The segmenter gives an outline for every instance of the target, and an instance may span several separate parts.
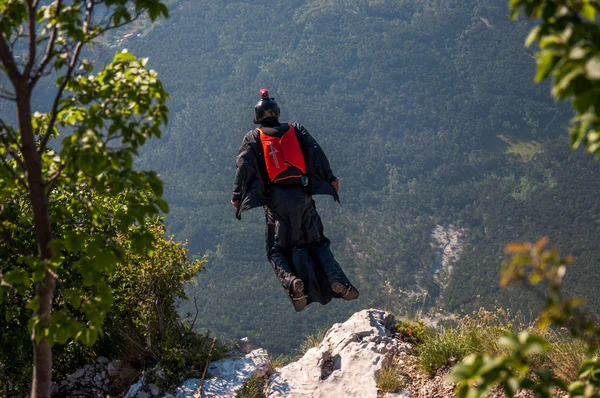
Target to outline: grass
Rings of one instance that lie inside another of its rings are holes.
[[[279,355],[271,359],[271,365],[273,369],[279,369],[298,359],[297,357],[290,355]]]
[[[271,365],[273,369],[278,369],[283,367],[301,358],[309,349],[317,347],[321,344],[327,331],[326,329],[317,329],[314,333],[305,335],[305,339],[297,349],[293,355],[279,355],[275,357],[271,358]]]
[[[429,374],[433,374],[439,369],[449,364],[454,364],[470,354],[487,354],[491,356],[501,356],[511,354],[508,350],[498,344],[498,339],[507,332],[519,332],[525,330],[532,334],[541,336],[550,343],[550,350],[544,354],[539,354],[532,358],[532,369],[540,369],[546,367],[550,368],[555,376],[567,384],[576,380],[579,368],[583,360],[599,354],[589,355],[586,351],[586,346],[582,341],[571,337],[565,332],[548,329],[541,331],[537,329],[534,321],[527,321],[519,314],[512,314],[500,308],[493,312],[481,309],[474,313],[461,319],[456,327],[446,328],[430,329],[421,342],[416,345],[419,364],[422,370]]]
[[[552,369],[555,376],[564,382],[571,382],[577,379],[578,375],[579,367],[584,360],[594,356],[587,353],[585,343],[578,339],[575,339],[560,332],[550,330],[546,332],[544,337],[551,343],[550,351],[544,355],[541,366],[546,366]]]
[[[501,134],[497,136],[503,141],[508,144],[507,153],[511,153],[520,156],[523,162],[527,162],[531,161],[533,157],[539,150],[543,145],[539,142],[534,140],[530,141],[520,141],[514,142],[508,137]]]
[[[469,352],[467,341],[458,329],[443,329],[429,335],[422,344],[418,346],[418,357],[419,363],[422,369],[429,374],[433,374],[436,370],[449,363],[457,362],[466,356]]]
[[[319,346],[323,340],[327,331],[326,329],[319,329],[311,334],[305,335],[305,340],[300,346],[298,350],[301,356],[309,350],[309,349],[314,348]]]
[[[404,383],[400,375],[400,368],[396,365],[390,365],[381,369],[377,377],[377,388],[384,392],[394,393],[398,392],[404,388]]]
[[[263,391],[265,383],[265,379],[259,377],[253,376],[244,384],[241,390],[237,393],[236,398],[264,398],[265,396]]]
[[[534,324],[525,320],[520,313],[512,314],[508,311],[500,308],[493,312],[480,308],[480,309],[460,319],[456,327],[433,330],[418,347],[419,363],[423,370],[430,374],[445,365],[460,361],[466,356],[473,353],[484,353],[494,356],[505,355],[509,352],[498,344],[498,339],[507,332],[525,330],[534,331]]]

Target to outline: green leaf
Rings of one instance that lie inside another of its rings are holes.
[[[165,201],[161,199],[156,199],[155,202],[160,209],[163,213],[168,213],[169,211],[169,207],[166,201]]]
[[[512,377],[508,379],[502,384],[503,389],[505,393],[508,397],[512,397],[516,394],[519,389],[519,385],[520,385],[518,378],[514,377]]]
[[[2,283],[11,286],[28,285],[30,280],[29,275],[26,271],[20,268],[15,269],[7,272],[3,274]]]
[[[128,61],[135,61],[136,57],[132,54],[127,51],[128,50],[124,50],[121,52],[116,54],[113,61],[114,63],[118,63]]]
[[[33,299],[29,300],[26,305],[26,308],[31,310],[35,312],[37,312],[39,308],[40,302],[40,297],[36,295]]]
[[[525,43],[525,47],[530,47],[530,46],[533,42],[539,38],[539,36],[541,29],[541,25],[537,26],[531,30],[526,39]]]
[[[589,3],[583,3],[580,12],[584,17],[593,22],[595,22],[596,16],[596,11],[594,7]]]
[[[96,342],[98,337],[98,333],[96,329],[91,327],[88,327],[82,331],[78,337],[78,340],[82,342],[84,344],[88,346],[92,346]]]
[[[561,58],[556,53],[549,51],[545,51],[547,52],[543,52],[541,58],[538,58],[538,65],[537,72],[535,77],[535,81],[539,82],[545,79],[552,71],[552,70],[556,65]]]
[[[510,17],[513,21],[517,19],[521,9],[521,7],[524,2],[524,0],[510,0],[509,3],[509,7]]]

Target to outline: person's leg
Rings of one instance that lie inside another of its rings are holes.
[[[311,246],[311,251],[321,264],[331,286],[332,290],[346,300],[353,300],[359,297],[358,291],[350,282],[332,253],[329,239],[325,237],[324,233],[323,224],[317,211],[315,202],[311,198],[311,202],[305,214],[305,225],[309,228],[306,234],[312,238]]]
[[[304,284],[302,280],[298,278],[290,260],[292,246],[290,242],[291,231],[289,218],[286,213],[288,212],[285,192],[273,187],[269,206],[265,207],[266,225],[265,235],[267,258],[280,282],[282,286],[288,293],[296,311],[301,311],[307,304],[306,296],[304,292]]]

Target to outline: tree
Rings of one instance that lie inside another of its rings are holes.
[[[68,221],[77,220],[78,213],[93,214],[93,229],[102,230],[108,218],[116,217],[119,229],[123,231],[137,222],[141,224],[147,215],[169,210],[162,198],[162,184],[156,173],[133,170],[133,157],[148,138],[160,135],[160,126],[167,121],[166,94],[155,72],[145,68],[146,63],[125,52],[117,54],[112,62],[94,74],[93,63],[82,56],[84,49],[103,33],[125,25],[141,17],[147,12],[151,20],[168,15],[167,7],[158,0],[82,0],[42,2],[38,0],[1,0],[0,5],[0,61],[9,85],[0,87],[0,96],[16,105],[16,129],[4,120],[0,120],[0,154],[2,161],[0,180],[1,210],[19,202],[25,224],[29,221],[35,233],[36,249],[24,247],[18,264],[13,264],[9,272],[0,271],[3,289],[26,289],[33,284],[36,295],[26,306],[34,312],[29,323],[34,350],[32,397],[46,397],[50,395],[53,343],[68,336],[92,345],[101,330],[103,316],[110,304],[110,291],[105,279],[119,256],[119,246],[98,239],[83,245],[87,231],[75,229],[57,237],[55,230]],[[87,323],[65,322],[64,312],[52,313],[53,295],[64,264],[78,264],[72,271],[81,273],[84,285],[95,287],[95,295],[83,298],[80,308],[87,318]],[[56,86],[48,113],[33,112],[34,90],[44,78],[56,78]],[[123,195],[124,204],[111,215],[103,214],[91,198],[92,191],[110,196]],[[57,153],[49,148],[50,141],[59,135],[59,129],[67,133]],[[3,218],[3,239],[15,240],[14,230],[8,220]],[[85,264],[64,262],[65,257],[84,250]],[[57,192],[70,192],[69,205],[60,205],[53,199]],[[143,230],[138,233],[137,245],[151,244],[151,235]],[[150,191],[151,195],[139,195],[139,191]]]

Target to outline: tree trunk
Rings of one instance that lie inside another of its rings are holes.
[[[25,75],[16,89],[17,99],[17,113],[19,130],[22,142],[22,151],[25,164],[30,197],[33,213],[36,238],[40,260],[47,260],[52,257],[52,253],[48,245],[52,238],[52,234],[42,172],[42,166],[41,157],[37,150],[31,118],[31,94],[27,78]],[[43,336],[38,343],[35,328],[32,337],[34,352],[33,373],[31,398],[41,398],[50,397],[52,376],[52,351],[47,341]],[[48,327],[50,323],[53,297],[56,283],[56,277],[51,271],[47,270],[43,281],[36,284],[36,293],[40,299],[40,304],[36,314],[44,327]]]

